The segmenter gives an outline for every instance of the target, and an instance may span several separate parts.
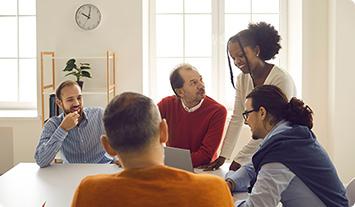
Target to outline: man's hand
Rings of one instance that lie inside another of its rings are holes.
[[[232,191],[233,193],[234,187],[234,185],[232,181],[228,180],[225,181],[231,193]]]
[[[80,116],[78,113],[79,112],[72,112],[74,113],[70,113],[65,116],[61,124],[60,125],[61,128],[68,132],[69,130],[73,128],[78,124]]]
[[[203,167],[204,171],[207,171],[216,170],[221,166],[223,165],[226,159],[226,158],[219,156],[217,159],[208,165]]]
[[[229,169],[229,170],[236,171],[242,166],[238,163],[234,161],[233,161],[230,166]]]

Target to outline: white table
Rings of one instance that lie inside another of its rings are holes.
[[[40,168],[34,163],[20,163],[0,177],[0,207],[27,206],[41,207],[46,202],[46,207],[57,207],[70,206],[73,195],[76,188],[79,184],[82,178],[89,175],[100,174],[109,174],[116,173],[123,170],[116,165],[112,164],[55,164],[45,168]],[[199,169],[196,169],[196,173],[205,173],[212,174],[223,177],[229,167],[225,165],[219,170],[209,172],[205,172]],[[243,198],[246,194],[237,194],[238,198]]]

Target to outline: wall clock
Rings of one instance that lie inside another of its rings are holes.
[[[101,13],[99,9],[94,5],[90,4],[85,4],[83,5],[82,5],[76,10],[75,17],[76,22],[79,27],[84,30],[92,30],[96,28],[100,24],[101,20]]]

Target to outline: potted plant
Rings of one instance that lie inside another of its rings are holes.
[[[76,77],[76,81],[82,89],[83,85],[83,81],[81,81],[81,77],[92,78],[91,74],[88,70],[92,69],[91,68],[89,63],[78,63],[80,64],[79,68],[75,62],[77,62],[76,61],[74,58],[67,60],[66,66],[63,70],[63,71],[68,72],[65,76],[67,76],[72,75]]]

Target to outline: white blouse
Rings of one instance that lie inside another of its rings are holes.
[[[242,114],[245,110],[244,104],[246,100],[245,96],[246,97],[254,88],[252,80],[249,74],[245,74],[241,73],[237,78],[236,85],[236,90],[235,103],[232,117],[231,117],[226,134],[224,138],[220,156],[230,159],[235,146],[238,139],[244,122]],[[274,66],[270,72],[264,83],[266,85],[274,85],[280,88],[285,94],[289,100],[296,95],[296,88],[293,80],[291,76],[285,71],[276,66]],[[262,139],[256,140],[250,139],[249,143],[243,147],[241,151],[237,155],[233,160],[242,165],[251,161],[251,158],[258,148]]]

